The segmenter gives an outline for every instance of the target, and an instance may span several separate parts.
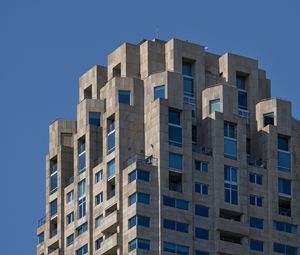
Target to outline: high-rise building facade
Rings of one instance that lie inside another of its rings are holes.
[[[300,156],[300,122],[291,116],[291,102],[271,97],[270,82],[256,60],[228,53],[221,56],[210,53],[202,46],[175,39],[166,42],[159,40],[145,40],[137,45],[125,43],[108,56],[108,67],[95,66],[80,78],[79,98],[76,121],[57,120],[50,127],[50,144],[46,162],[46,216],[39,221],[37,255],[67,255],[180,254],[185,255],[298,254],[300,243],[298,226],[300,222],[300,176],[299,172]]]

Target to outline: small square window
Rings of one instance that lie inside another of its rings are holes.
[[[119,98],[119,103],[124,104],[130,105],[131,103],[130,96],[131,98],[131,92],[127,90],[119,90],[118,94]]]

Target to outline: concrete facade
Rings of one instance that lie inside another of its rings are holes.
[[[207,52],[203,46],[176,39],[167,42],[156,39],[152,41],[145,40],[136,45],[125,43],[109,55],[107,67],[94,66],[79,79],[79,100],[76,121],[56,120],[49,128],[50,139],[49,152],[46,158],[46,216],[39,221],[37,232],[38,238],[37,255],[70,255],[93,254],[97,255],[148,254],[228,255],[255,254],[298,254],[300,247],[300,235],[297,228],[300,223],[300,177],[298,169],[300,161],[300,122],[292,117],[290,102],[281,99],[271,98],[271,86],[264,70],[258,69],[258,62],[253,59],[228,53],[221,56]]]

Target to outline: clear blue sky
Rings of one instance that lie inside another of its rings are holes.
[[[261,68],[267,70],[267,75],[272,81],[272,95],[281,97],[293,101],[293,114],[300,119],[299,81],[300,65],[300,4],[298,0],[281,1],[261,0],[242,1],[234,0],[186,1],[153,0],[149,1],[135,0],[112,1],[90,0],[83,1],[75,0],[0,0],[0,103],[1,123],[0,127],[1,139],[1,183],[0,226],[1,254],[12,255],[26,255],[35,254],[36,239],[35,232],[38,218],[44,215],[45,189],[45,158],[48,148],[48,125],[57,118],[75,119],[76,105],[78,98],[78,80],[80,75],[96,64],[106,65],[106,56],[123,42],[138,43],[142,38],[153,39],[158,34],[160,39],[168,40],[174,37],[208,46],[210,51],[221,54],[227,51],[259,59]]]

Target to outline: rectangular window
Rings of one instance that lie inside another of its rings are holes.
[[[154,87],[154,100],[156,100],[158,98],[165,98],[165,86],[163,85],[159,86]]]
[[[180,209],[187,210],[188,210],[188,208],[189,202],[185,200],[177,199],[165,196],[163,198],[163,203],[166,207],[167,206]]]
[[[113,177],[115,174],[115,159],[111,160],[110,163],[109,161],[107,165],[108,177],[109,178]]]
[[[259,229],[263,229],[263,224],[264,220],[259,218],[251,217],[250,218],[250,227],[253,228]]]
[[[196,145],[197,141],[197,126],[192,125],[192,143],[195,143]]]
[[[100,249],[103,241],[103,237],[99,238],[95,241],[95,250],[96,250]]]
[[[67,246],[69,246],[73,244],[74,242],[74,234],[70,234],[72,235],[69,235],[66,239]]]
[[[177,244],[166,242],[164,242],[163,245],[163,249],[166,253],[167,252],[175,254],[185,255],[189,255],[189,247]]]
[[[201,205],[195,205],[195,215],[203,217],[209,217],[209,208],[205,206]]]
[[[85,223],[83,224],[76,229],[76,236],[78,236],[82,234],[88,230],[88,225],[89,224]]]
[[[78,140],[78,172],[80,173],[86,170],[86,148],[85,137],[83,137]]]
[[[76,255],[83,255],[88,253],[88,245],[87,244],[85,245],[79,249],[77,250],[76,251]]]
[[[103,215],[102,214],[100,215],[99,216],[95,218],[95,228],[99,227],[102,223],[103,221]]]
[[[182,172],[183,160],[181,159],[183,159],[182,155],[174,153],[169,152],[169,168],[171,169],[180,170],[178,171]]]
[[[142,169],[138,169],[133,171],[128,174],[128,183],[130,183],[138,179],[139,180],[146,181],[144,182],[149,182],[150,180],[150,175],[149,171],[141,170]]]
[[[253,173],[249,173],[249,179],[250,183],[259,184],[257,185],[262,185],[262,175],[260,175]]]
[[[224,157],[229,158],[235,160],[237,159],[237,142],[236,125],[234,124],[226,123],[225,121],[224,126]]]
[[[208,172],[208,163],[206,162],[195,160],[195,169],[201,172]]]
[[[178,147],[182,147],[182,130],[180,116],[180,111],[176,110],[173,110],[169,109],[168,116],[169,120],[168,120],[169,144],[170,145],[176,146]]]
[[[195,237],[200,239],[209,240],[209,231],[205,229],[199,228],[196,227],[195,230]]]
[[[279,197],[278,202],[278,207],[279,211],[278,213],[283,216],[287,216],[290,217],[291,215],[291,199],[289,198],[283,197]]]
[[[250,195],[249,200],[251,205],[257,206],[258,207],[262,207],[263,205],[263,197],[255,195]]]
[[[224,166],[224,199],[226,203],[230,203],[236,205],[238,204],[238,194],[237,175],[237,169],[229,166]]]
[[[292,224],[276,221],[273,221],[273,229],[279,231],[293,234],[297,234],[297,226]]]
[[[173,170],[175,169],[170,169],[169,172],[169,190],[175,191],[178,192],[182,192],[182,173],[180,173],[176,171]]]
[[[210,100],[209,103],[209,112],[210,114],[214,112],[220,112],[220,99],[216,99],[214,100]]]
[[[128,90],[119,90],[118,93],[118,102],[122,104],[125,104],[130,105],[131,103],[130,96],[131,98],[131,92]]]
[[[291,180],[280,178],[278,178],[278,192],[282,194],[289,195],[291,195]]]
[[[86,181],[85,179],[78,183],[78,218],[81,218],[85,216],[86,214]]]
[[[99,193],[99,194],[95,196],[95,205],[98,205],[103,202],[103,192]]]
[[[207,184],[199,183],[195,183],[195,192],[198,193],[202,194],[203,195],[208,195],[208,186]]]
[[[55,158],[56,159],[51,159],[50,162],[50,192],[51,194],[57,191],[57,185],[58,187],[57,178],[57,159]]]
[[[129,229],[137,225],[140,226],[141,226],[149,228],[150,226],[150,217],[143,216],[139,215],[135,215],[137,216],[134,216],[128,220],[128,229]]]
[[[264,246],[264,242],[262,241],[251,239],[250,240],[250,249],[255,251],[259,251],[263,252],[264,248],[263,250]]]
[[[38,244],[40,244],[44,242],[44,232],[43,232],[39,234],[38,237]]]
[[[67,193],[67,203],[69,203],[73,201],[74,197],[74,191],[73,190]]]
[[[128,243],[128,250],[129,252],[135,250],[135,249],[150,250],[150,240],[143,239],[139,238],[133,240]]]
[[[109,154],[115,150],[115,121],[114,117],[110,117],[107,121],[107,154]]]
[[[51,217],[57,214],[57,199],[56,199],[50,202],[50,213]]]
[[[184,85],[184,96],[193,97],[194,95],[194,87],[193,83],[194,81],[192,75],[192,63],[190,62],[183,61],[182,64],[183,83]]]
[[[201,251],[197,250],[195,253],[195,255],[209,255],[209,252]]]
[[[166,229],[172,230],[185,233],[189,233],[188,232],[189,227],[188,224],[175,221],[172,220],[164,219],[163,223],[163,227]]]
[[[92,125],[96,126],[100,126],[100,119],[101,113],[99,112],[89,112],[89,124]]]
[[[268,125],[274,125],[274,112],[271,112],[263,114],[264,123],[264,127]]]
[[[128,197],[128,206],[129,206],[137,202],[144,204],[150,204],[150,195],[148,194],[143,193],[139,192],[133,194]]]
[[[292,255],[297,255],[298,253],[298,249],[295,247],[290,246],[278,243],[274,243],[273,246],[273,251],[281,254]]]
[[[95,183],[96,183],[100,182],[103,178],[103,170],[98,171],[95,175]]]
[[[282,171],[289,172],[290,172],[291,166],[291,155],[289,151],[289,137],[284,136],[282,135],[278,135],[278,169]]]
[[[248,109],[247,104],[248,106],[247,101],[247,91],[238,89],[238,108],[243,110],[247,110]]]
[[[74,212],[69,213],[66,217],[67,217],[67,224],[69,224],[73,222],[74,222]]]

